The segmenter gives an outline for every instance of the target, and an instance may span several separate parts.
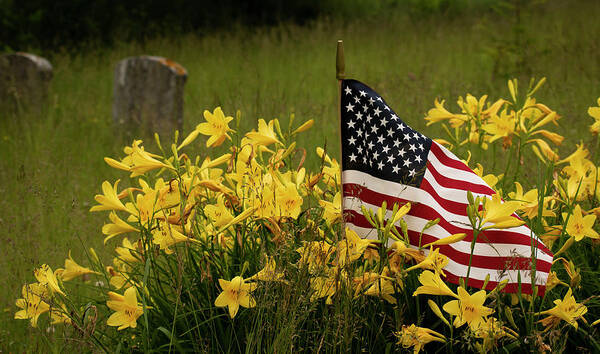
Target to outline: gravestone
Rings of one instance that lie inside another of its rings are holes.
[[[187,77],[187,71],[179,64],[166,58],[154,56],[140,56],[127,58],[119,62],[115,68],[114,80],[113,118],[116,125],[128,132],[139,129],[148,132],[156,132],[164,134],[172,134],[176,128],[181,132],[183,127],[183,101],[184,87]]]
[[[47,100],[49,85],[53,75],[52,66],[46,59],[29,53],[18,52],[0,56],[0,107],[14,112],[25,111],[39,113]]]

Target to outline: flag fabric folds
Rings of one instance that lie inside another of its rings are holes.
[[[426,244],[456,233],[467,233],[467,238],[453,244],[439,246],[440,252],[449,258],[449,263],[444,269],[448,281],[457,284],[460,278],[466,276],[470,258],[472,258],[468,285],[482,288],[487,274],[491,277],[486,289],[491,290],[501,281],[508,279],[505,292],[517,292],[520,284],[523,293],[532,293],[532,283],[538,286],[538,293],[543,294],[552,262],[553,255],[526,225],[505,229],[488,229],[479,234],[471,257],[471,244],[473,233],[466,211],[468,203],[467,196],[468,190],[475,196],[492,196],[496,192],[449,150],[406,125],[376,92],[367,86],[355,80],[342,80],[341,97],[343,212],[346,226],[366,238],[377,238],[377,232],[362,214],[361,206],[376,211],[386,200],[390,213],[394,203],[401,205],[409,201],[412,206],[410,212],[405,216],[411,245]],[[420,234],[427,222],[440,217],[439,223]]]

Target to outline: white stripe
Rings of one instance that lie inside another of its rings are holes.
[[[491,243],[476,242],[472,255],[485,256],[491,256],[508,257],[517,256],[527,258],[531,258],[531,246],[508,243]],[[378,207],[374,205],[363,202],[359,198],[344,197],[344,210],[353,210],[362,214],[360,204],[376,213]],[[420,232],[430,220],[411,215],[405,215],[404,218],[410,231]],[[426,231],[427,234],[438,239],[453,235],[438,224],[433,226]],[[448,246],[456,251],[467,255],[471,254],[471,241],[459,241]],[[553,259],[549,255],[538,249],[537,259],[551,263]],[[386,219],[391,218],[392,212],[388,210],[386,214]],[[375,239],[377,235],[375,232]],[[399,223],[395,226],[399,226]]]
[[[377,178],[363,172],[355,170],[343,170],[343,179],[344,183],[351,183],[367,187],[369,189],[378,193],[411,201],[413,203],[421,203],[429,206],[436,210],[442,218],[451,223],[463,228],[467,227],[470,223],[465,210],[465,215],[454,214],[448,211],[441,206],[434,197],[424,190],[414,187]],[[519,233],[527,237],[531,237],[531,231],[527,226],[524,225],[508,229],[504,229],[515,233]],[[432,184],[432,186],[438,193],[447,195],[454,190],[436,185]],[[466,193],[462,192],[465,198],[461,200],[453,200],[457,202],[466,203]],[[538,237],[534,234],[534,238],[539,241]],[[398,191],[395,193],[390,193],[390,191]],[[346,202],[344,202],[343,206],[347,206]],[[480,194],[473,194],[476,197]],[[360,203],[358,209],[360,212]]]
[[[469,172],[451,167],[444,164],[438,160],[434,153],[430,150],[428,156],[428,160],[430,163],[440,175],[459,181],[462,181],[484,186],[490,188],[488,184],[479,176],[473,172]]]
[[[439,184],[432,174],[428,168],[425,172],[424,177],[431,186],[433,188],[440,198],[450,201],[466,204],[468,204],[467,193],[465,190],[446,187]],[[477,193],[472,193],[474,198],[480,197],[485,199],[485,197],[489,198],[489,194]]]
[[[510,283],[518,283],[518,273],[521,272],[521,282],[524,284],[530,284],[531,277],[528,271],[508,270],[500,271],[496,269],[489,269],[472,266],[469,278],[484,281],[487,275],[490,274],[490,281],[494,281],[498,282],[508,278]],[[448,257],[449,261],[448,265],[444,269],[457,276],[466,276],[469,267],[455,262]],[[376,239],[376,234],[372,229],[362,228],[350,223],[346,223],[347,227],[353,230],[360,236],[371,236],[370,239]],[[536,285],[545,285],[548,275],[548,273],[537,270],[536,273]],[[427,250],[423,250],[426,255],[429,251]],[[416,247],[412,246],[412,248],[417,249]],[[373,238],[373,233],[375,237]]]

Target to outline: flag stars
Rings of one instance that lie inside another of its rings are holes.
[[[389,128],[387,132],[388,136],[389,137],[393,137],[394,131],[391,127],[390,130]]]
[[[384,163],[383,162],[379,162],[378,165],[378,169],[381,170],[383,169],[384,165]]]
[[[395,158],[393,155],[389,155],[387,158],[387,160],[389,163],[393,163]]]
[[[362,128],[361,130],[360,127],[357,131],[358,136],[361,137],[363,134]]]
[[[352,97],[354,98],[355,103],[360,103],[360,98],[357,96]]]
[[[345,108],[347,109],[347,112],[349,112],[353,111],[354,107],[355,106],[349,103],[348,104]]]
[[[405,159],[403,165],[404,163],[404,167],[408,167],[411,163],[410,159],[406,158],[408,159]]]
[[[357,149],[357,150],[360,156],[361,155],[363,154],[363,148],[362,146],[358,146]]]
[[[349,128],[354,128],[355,124],[356,123],[352,120],[351,120],[347,122]]]
[[[371,150],[372,150],[372,149],[374,145],[374,143],[372,142],[370,142],[366,145],[368,145],[368,149]]]
[[[412,177],[416,175],[416,171],[413,169],[412,168],[409,172],[409,176]]]
[[[351,91],[350,87],[346,87],[344,90],[345,94],[350,95],[352,94],[352,89]]]
[[[401,143],[399,139],[395,139],[393,143],[394,145],[394,147],[399,147]]]
[[[379,153],[375,150],[373,154],[374,155],[372,155],[375,160],[378,159],[379,155]]]
[[[361,112],[357,112],[356,114],[356,118],[359,120],[363,120],[362,119],[363,114]]]
[[[406,152],[404,149],[405,148],[403,148],[399,150],[398,153],[401,157],[405,157],[404,156]]]
[[[381,125],[384,126],[388,123],[388,120],[384,117],[381,121]]]
[[[348,141],[349,143],[349,145],[355,145],[356,139],[354,137],[350,137]]]
[[[381,136],[378,136],[377,140],[379,144],[382,144],[385,139],[383,135],[379,135]]]
[[[371,106],[374,104],[375,100],[371,97],[369,97],[368,101]]]
[[[421,163],[422,161],[422,159],[420,155],[416,155],[415,160],[417,163]]]
[[[414,152],[416,151],[416,146],[414,144],[410,144],[409,149],[410,150]]]
[[[360,97],[364,97],[366,96],[366,92],[362,90],[359,91]]]
[[[395,165],[392,167],[393,173],[396,173],[397,174],[400,169],[401,168],[397,165]]]
[[[385,154],[387,154],[389,151],[390,149],[387,145],[382,148],[384,149],[382,149]]]
[[[422,151],[423,150],[424,150],[423,144],[419,144],[418,147],[418,149]]]
[[[372,116],[369,114],[367,114],[366,118],[366,122],[368,123],[372,120]]]
[[[391,118],[394,122],[395,121],[398,120],[398,116],[394,113],[392,113]]]
[[[399,131],[403,131],[406,126],[402,123],[401,122],[398,126],[398,128],[401,130]]]
[[[365,104],[361,107],[363,108],[363,112],[367,112],[368,108],[369,107]]]
[[[350,155],[349,156],[351,162],[356,162],[356,160],[358,156],[357,156],[353,153]]]
[[[371,132],[375,134],[377,133],[378,127],[376,125],[372,125],[374,126],[371,126]]]
[[[374,115],[375,115],[379,117],[379,116],[382,111],[378,108],[380,107],[376,107],[374,111]]]

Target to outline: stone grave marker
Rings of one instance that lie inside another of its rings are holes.
[[[183,102],[184,87],[187,77],[187,71],[179,64],[169,59],[155,56],[140,56],[127,58],[119,62],[115,67],[114,78],[113,119],[117,126],[128,131],[139,129],[146,132],[156,132],[171,136],[177,128],[181,133],[183,126]]]
[[[27,111],[39,113],[47,100],[49,85],[53,75],[53,68],[49,61],[33,54],[21,52],[16,53],[0,55],[0,105],[1,109],[16,112]]]

